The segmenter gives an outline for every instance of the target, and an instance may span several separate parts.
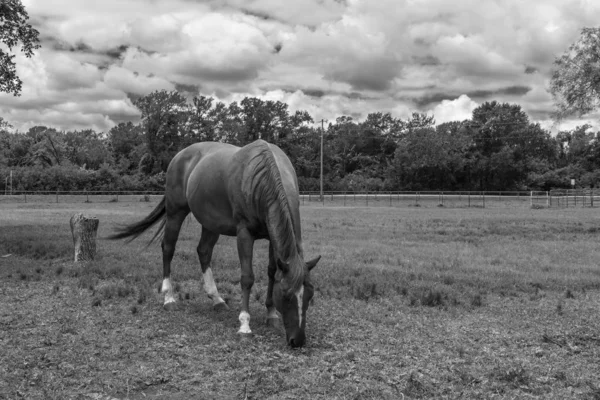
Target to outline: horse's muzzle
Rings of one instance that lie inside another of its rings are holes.
[[[300,330],[299,330],[295,332],[295,333],[288,337],[288,343],[292,348],[296,348],[301,347],[305,344],[305,335],[304,331]]]

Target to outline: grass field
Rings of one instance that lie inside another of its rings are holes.
[[[117,203],[1,204],[0,213],[0,398],[53,399],[352,399],[487,398],[600,399],[600,247],[600,215],[597,209],[457,208],[380,207],[370,208],[302,206],[304,249],[308,257],[320,254],[324,257],[312,274],[317,291],[308,313],[307,346],[296,351],[286,347],[282,333],[265,326],[265,309],[267,242],[258,242],[255,248],[255,282],[251,305],[253,337],[248,341],[238,338],[239,266],[233,238],[221,237],[212,259],[216,282],[232,310],[217,314],[204,293],[195,249],[199,238],[199,225],[190,219],[184,225],[173,266],[173,277],[180,300],[180,310],[170,313],[162,311],[162,297],[156,292],[163,272],[159,245],[145,246],[152,232],[130,244],[98,240],[98,259],[86,266],[73,265],[69,217],[82,210],[100,219],[99,237],[107,235],[116,224],[141,219],[157,204],[153,202]]]

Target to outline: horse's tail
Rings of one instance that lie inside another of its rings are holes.
[[[164,230],[166,219],[166,208],[165,204],[166,200],[166,196],[163,196],[163,198],[150,214],[140,221],[126,226],[122,226],[116,229],[116,233],[107,237],[107,239],[112,240],[131,238],[126,242],[131,242],[148,229],[160,221],[159,228],[149,243],[150,245]]]

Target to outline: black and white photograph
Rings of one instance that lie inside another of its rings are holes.
[[[600,400],[600,0],[379,0],[100,0],[0,0],[0,399],[146,400],[225,399],[255,400],[564,399]]]

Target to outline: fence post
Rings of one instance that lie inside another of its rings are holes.
[[[485,208],[485,193],[486,192],[482,191],[482,198],[483,208]]]
[[[470,209],[470,190],[468,193],[468,206]]]
[[[593,193],[594,189],[592,189],[594,188],[590,189],[590,207],[592,208],[594,207],[593,203],[594,199],[594,195]]]
[[[550,200],[549,193],[550,192],[546,191],[546,204],[549,209],[550,207]]]
[[[530,191],[530,207],[533,207],[533,191]]]
[[[345,207],[346,205],[346,191],[344,191],[344,201],[343,199],[344,203],[343,203]]]
[[[366,192],[366,205],[368,208],[368,189]]]

